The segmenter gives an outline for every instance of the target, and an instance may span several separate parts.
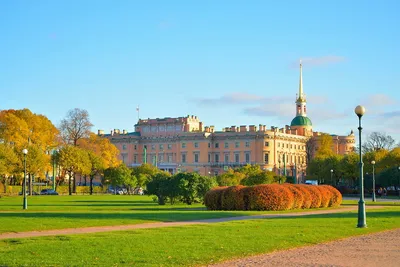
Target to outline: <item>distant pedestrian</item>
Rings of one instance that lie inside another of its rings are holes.
[[[378,196],[382,197],[383,189],[381,187],[379,188],[377,194],[378,192]]]
[[[383,197],[386,198],[387,194],[387,190],[385,187],[383,190]]]

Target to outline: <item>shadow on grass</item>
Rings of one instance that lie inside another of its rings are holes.
[[[2,218],[24,218],[28,219],[32,218],[55,219],[75,219],[98,220],[106,219],[107,220],[145,220],[170,222],[196,220],[218,218],[243,216],[243,213],[227,212],[180,212],[156,213],[76,213],[54,212],[50,213],[46,212],[33,212],[29,213],[19,212],[4,212],[0,213],[0,222]]]
[[[317,219],[321,219],[352,218],[357,218],[357,211],[354,211],[350,212],[340,213],[324,214],[308,215],[304,216],[286,217],[274,218],[270,218],[273,219],[312,219],[310,218]],[[367,208],[366,213],[367,219],[370,218],[377,218],[396,217],[400,217],[400,212],[398,211],[381,211],[373,210],[369,211]]]

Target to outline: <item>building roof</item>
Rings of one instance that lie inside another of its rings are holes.
[[[291,126],[312,126],[312,122],[311,121],[308,117],[304,116],[296,116],[291,122]]]

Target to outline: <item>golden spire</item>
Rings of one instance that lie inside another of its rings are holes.
[[[304,102],[306,101],[305,98],[303,91],[302,76],[302,67],[301,58],[300,61],[300,71],[299,86],[299,90],[298,101],[300,102]]]

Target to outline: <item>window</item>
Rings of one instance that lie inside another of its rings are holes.
[[[224,148],[229,148],[229,143],[227,142],[224,143]]]
[[[158,156],[158,160],[159,162],[163,162],[164,160],[164,154],[159,154]]]
[[[155,145],[151,145],[151,149],[154,150],[155,150]]]
[[[211,148],[211,143],[208,143],[208,148]]]
[[[172,155],[168,155],[167,158],[167,160],[169,163],[173,161],[173,159]]]
[[[194,145],[195,148],[198,148],[199,147],[199,143],[197,142],[195,142]]]
[[[264,161],[267,165],[269,161],[269,155],[270,154],[266,153],[264,155]]]
[[[240,142],[235,142],[235,148],[239,148],[240,146]]]
[[[265,143],[266,148],[267,147],[269,146],[269,142],[267,140]]]
[[[194,162],[197,163],[199,162],[199,154],[197,153],[195,154],[194,155]]]
[[[277,146],[280,147],[280,143],[278,141]]]
[[[248,163],[250,162],[250,153],[246,153],[245,156],[245,162]]]
[[[156,155],[152,155],[152,163],[153,165],[157,165],[157,156]]]
[[[164,149],[164,145],[162,144],[160,144],[159,147],[160,150],[163,150]]]
[[[289,144],[286,144],[286,148],[289,148]]]
[[[245,147],[250,147],[250,142],[248,141],[245,142]]]
[[[137,150],[137,145],[134,145],[134,150]]]
[[[170,144],[168,144],[167,147],[168,149],[172,149],[172,145]]]
[[[224,157],[224,162],[227,163],[229,162],[229,154],[225,154]]]
[[[237,152],[235,155],[235,162],[238,163],[240,162],[239,155]]]
[[[136,165],[137,161],[137,155],[134,155],[134,158],[133,163],[135,163]]]
[[[290,147],[292,150],[293,147],[291,143]]]
[[[124,145],[126,144],[122,145],[122,149],[125,150],[126,150],[126,145]]]
[[[181,157],[181,161],[182,163],[186,163],[186,154],[182,154]]]
[[[182,143],[181,146],[182,148],[186,148],[186,143]]]
[[[211,154],[208,154],[208,162],[211,162]]]
[[[215,162],[218,163],[219,161],[219,154],[215,154]]]
[[[219,148],[219,143],[215,143],[215,148]]]

